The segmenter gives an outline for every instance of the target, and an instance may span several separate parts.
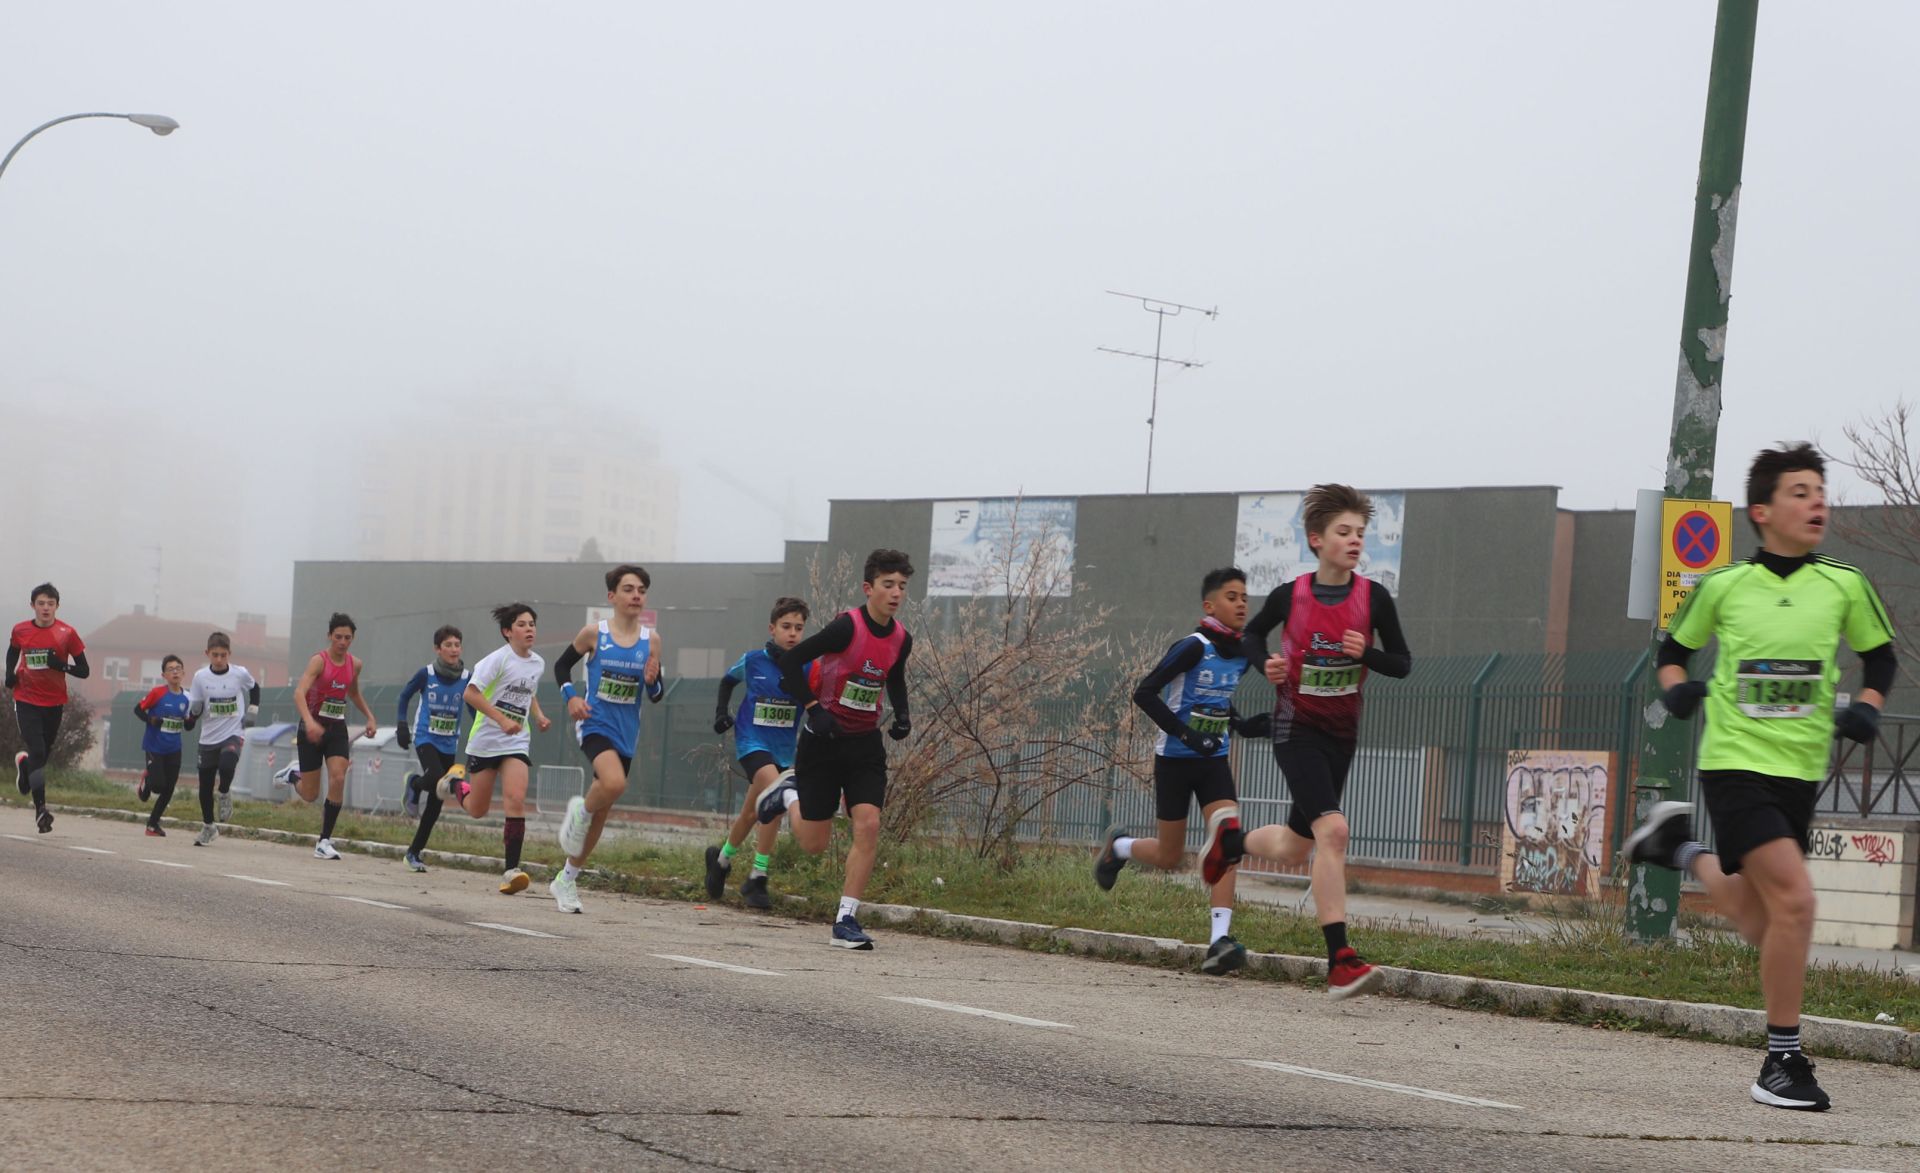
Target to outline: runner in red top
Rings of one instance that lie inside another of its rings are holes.
[[[16,784],[21,795],[32,794],[38,832],[47,834],[53,826],[53,816],[45,804],[45,771],[55,745],[67,696],[66,677],[85,678],[90,674],[83,641],[72,627],[56,618],[61,596],[50,582],[34,587],[30,595],[34,617],[13,626],[5,656],[4,684],[11,694],[23,747],[15,756]]]
[[[276,781],[294,786],[302,800],[310,803],[319,799],[322,765],[326,766],[327,788],[321,835],[313,853],[317,858],[335,860],[342,858],[331,842],[333,830],[342,806],[352,738],[346,724],[348,703],[354,704],[366,719],[363,735],[370,740],[378,735],[377,722],[360,689],[362,662],[349,653],[358,629],[350,617],[337,612],[329,620],[329,647],[311,657],[294,690],[293,699],[300,718],[296,734],[297,761],[274,775]]]
[[[906,553],[883,548],[870,553],[862,573],[866,605],[836,617],[819,632],[780,655],[783,690],[806,708],[792,769],[781,776],[760,800],[758,818],[764,824],[774,823],[790,809],[798,808],[792,823],[794,839],[805,853],[818,854],[827,848],[834,815],[844,801],[852,827],[853,843],[846,860],[843,894],[830,941],[836,947],[870,951],[874,945],[855,917],[874,866],[887,781],[887,758],[880,732],[881,693],[893,711],[887,735],[898,741],[910,733],[905,667],[913,640],[896,618],[913,568]]]
[[[1272,729],[1274,750],[1291,798],[1287,823],[1262,827],[1245,835],[1245,853],[1297,866],[1311,859],[1311,893],[1328,949],[1328,994],[1339,999],[1376,989],[1384,977],[1347,943],[1345,865],[1350,831],[1341,803],[1356,749],[1364,683],[1369,673],[1405,678],[1412,661],[1390,592],[1356,572],[1374,507],[1368,497],[1345,485],[1322,484],[1307,492],[1302,504],[1304,528],[1319,565],[1313,573],[1279,585],[1247,628],[1243,642],[1250,670],[1257,668],[1277,687]],[[1280,649],[1269,658],[1265,637],[1278,628]]]

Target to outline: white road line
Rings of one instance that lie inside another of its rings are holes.
[[[231,878],[263,885],[278,886],[292,886],[289,883],[242,874],[224,874],[227,878]]]
[[[408,910],[407,906],[361,897],[346,895],[337,895],[333,898],[380,908],[396,910]]]
[[[1508,1103],[1471,1097],[1287,1064],[1267,1061],[1239,1060],[1245,1065],[1257,1068],[1305,1076],[1340,1083],[1393,1092],[1416,1097],[1468,1106],[1525,1111],[1522,1107]]]
[[[888,1000],[961,1014],[983,1017],[1019,1025],[1059,1029],[1075,1029],[1069,1024],[1030,1018],[963,1005],[915,997],[883,996]]]
[[[494,922],[464,922],[474,927],[479,927],[532,937],[557,939],[557,935]]]
[[[145,862],[161,866],[180,869],[192,869],[194,865],[158,859],[141,858],[138,862]]]
[[[87,853],[107,855],[117,854],[117,852],[111,850],[79,845],[67,844],[68,849]]]
[[[39,841],[33,837],[8,833],[5,836],[6,838],[13,839],[23,842],[31,843]]]
[[[714,961],[681,955],[652,954],[655,958],[698,966],[719,969],[752,976],[785,976],[778,972]]]

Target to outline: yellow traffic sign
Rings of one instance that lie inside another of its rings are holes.
[[[1730,561],[1732,504],[1722,501],[1668,499],[1663,502],[1661,555],[1660,628],[1666,630],[1681,603],[1701,577],[1711,570],[1727,565]]]

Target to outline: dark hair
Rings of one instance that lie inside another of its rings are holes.
[[[787,614],[798,614],[803,622],[810,618],[810,609],[804,600],[796,597],[780,597],[775,601],[770,616],[769,623],[774,624]]]
[[[915,572],[907,553],[894,549],[881,548],[872,551],[865,562],[862,582],[870,584],[883,575],[897,573],[910,578]]]
[[[448,637],[460,639],[464,642],[463,634],[459,628],[450,624],[443,625],[434,632],[433,643],[437,649]]]
[[[1747,506],[1769,505],[1784,474],[1800,471],[1814,471],[1824,477],[1825,461],[1818,449],[1808,442],[1792,443],[1781,441],[1779,447],[1762,450],[1755,458],[1750,467],[1746,484]],[[1757,535],[1761,530],[1749,511],[1748,518]]]
[[[491,613],[497,625],[503,633],[516,622],[518,617],[524,614],[537,621],[537,614],[532,606],[525,602],[515,602],[494,608]]]
[[[1372,519],[1374,508],[1370,498],[1350,486],[1328,483],[1313,486],[1304,497],[1302,507],[1304,527],[1308,535],[1323,534],[1334,518],[1343,513],[1357,513],[1367,521]]]
[[[60,593],[54,585],[48,582],[35,586],[30,593],[30,604],[37,602],[41,596],[50,596],[56,603],[60,603]]]
[[[635,564],[622,564],[607,571],[605,576],[606,588],[609,592],[617,591],[620,581],[627,575],[637,576],[643,587],[650,590],[651,584],[650,575],[645,568]]]
[[[231,640],[224,632],[215,631],[209,635],[206,648],[208,652],[218,649],[231,650]]]
[[[349,615],[339,612],[331,614],[327,628],[330,635],[337,628],[345,627],[351,632],[357,633],[357,626]]]
[[[1244,585],[1247,580],[1246,573],[1235,567],[1223,567],[1209,571],[1203,578],[1201,599],[1205,599],[1231,582],[1238,581]]]
[[[174,664],[179,664],[184,670],[184,661],[180,656],[173,654],[169,654],[163,657],[161,664],[161,670],[164,673],[169,665]]]

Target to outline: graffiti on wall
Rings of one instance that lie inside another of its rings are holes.
[[[1503,890],[1547,894],[1597,896],[1605,862],[1606,812],[1614,755],[1604,752],[1545,750],[1518,750],[1509,752],[1505,791],[1505,825],[1502,832],[1501,881]]]
[[[1808,857],[1817,861],[1842,862],[1863,862],[1878,865],[1900,863],[1900,837],[1894,834],[1875,832],[1863,832],[1816,826],[1809,836]]]

